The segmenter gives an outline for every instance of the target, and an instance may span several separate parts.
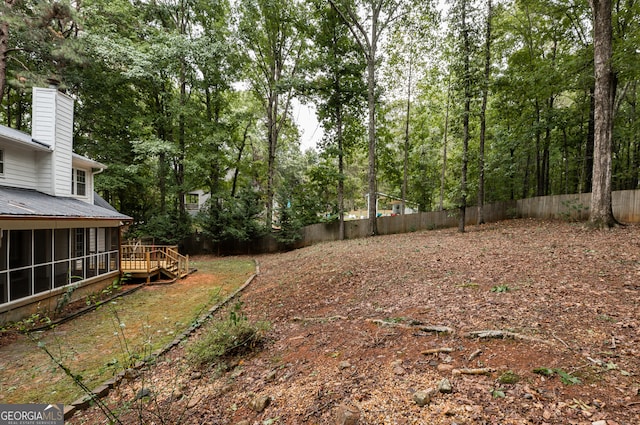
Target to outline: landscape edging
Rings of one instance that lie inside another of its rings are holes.
[[[259,262],[254,258],[255,271],[242,285],[229,295],[222,301],[212,307],[192,323],[192,325],[184,331],[175,339],[161,348],[154,351],[142,361],[137,362],[131,369],[140,369],[145,365],[155,360],[186,339],[191,335],[216,313],[219,309],[223,307],[251,284],[254,279],[259,275]],[[90,406],[94,400],[105,397],[109,394],[110,390],[118,386],[121,381],[125,376],[127,370],[123,370],[113,377],[103,383],[92,390],[91,394],[86,394],[73,402],[69,405],[64,405],[64,420],[71,418],[78,411],[83,410]]]

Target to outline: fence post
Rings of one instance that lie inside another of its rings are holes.
[[[147,267],[147,277],[146,282],[147,284],[150,283],[151,261],[151,254],[148,250],[145,254],[145,256]]]

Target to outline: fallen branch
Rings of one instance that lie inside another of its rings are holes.
[[[477,349],[469,356],[468,361],[471,361],[477,357],[482,353],[482,351],[481,349]]]
[[[441,353],[450,353],[454,351],[454,349],[453,348],[445,347],[441,347],[443,348],[439,348],[429,349],[421,352],[421,354],[426,355],[436,354]]]
[[[498,330],[485,330],[481,331],[474,331],[469,333],[467,337],[488,338],[509,338],[513,339],[540,343],[553,346],[555,344],[550,341],[524,335],[508,331]]]
[[[419,326],[416,328],[424,332],[444,333],[449,334],[454,332],[454,329],[446,326]]]
[[[297,316],[293,317],[292,320],[294,321],[307,322],[316,321],[325,322],[329,322],[339,320],[348,320],[348,317],[337,315],[336,316],[322,317],[317,317],[305,318]]]
[[[492,369],[488,368],[476,368],[474,369],[464,368],[462,369],[453,369],[452,372],[453,375],[458,375],[462,374],[469,375],[490,375],[492,371]]]
[[[565,341],[558,337],[553,333],[552,332],[552,336],[556,339],[562,343],[568,348],[573,351],[571,348]]]
[[[448,334],[454,332],[454,329],[446,326],[430,325],[425,325],[419,324],[420,322],[411,320],[410,324],[395,322],[386,321],[381,319],[368,319],[367,321],[381,326],[394,327],[398,327],[408,329],[413,329],[425,332],[440,333],[444,333]]]

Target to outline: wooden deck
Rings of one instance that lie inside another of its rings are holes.
[[[148,284],[153,279],[157,279],[163,276],[175,280],[185,277],[189,272],[189,258],[178,253],[177,247],[173,246],[137,245],[123,245],[121,252],[121,268],[123,273],[137,279],[145,279]]]

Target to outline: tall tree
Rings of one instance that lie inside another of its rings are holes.
[[[285,0],[243,0],[239,2],[240,12],[240,34],[241,42],[247,53],[247,72],[253,90],[263,104],[265,114],[267,146],[266,224],[269,229],[273,221],[273,207],[276,171],[276,160],[280,135],[290,116],[291,101],[293,96],[293,81],[300,72],[300,62],[306,42],[306,35],[304,31],[304,11],[302,3]]]
[[[590,0],[593,16],[593,27],[595,78],[595,90],[594,94],[595,110],[593,183],[590,207],[590,223],[597,228],[611,227],[616,224],[612,209],[612,190],[611,175],[614,101],[616,89],[616,78],[613,68],[612,60],[613,56],[612,27],[612,0]]]
[[[315,75],[311,84],[311,93],[318,102],[318,115],[326,132],[322,145],[325,155],[337,158],[337,208],[339,224],[339,239],[344,239],[345,235],[344,223],[345,205],[345,157],[356,143],[353,127],[357,125],[363,110],[362,105],[366,90],[362,78],[365,67],[357,46],[350,36],[348,29],[332,5],[317,7],[318,16],[316,32],[314,31],[313,41],[316,48],[316,55],[312,63],[312,71]]]
[[[32,86],[43,85],[50,79],[59,80],[66,89],[65,77],[69,66],[84,59],[79,54],[77,36],[80,30],[78,16],[81,4],[71,5],[67,3],[54,1],[26,2],[11,0],[3,0],[0,4],[0,104],[5,100],[9,87],[21,91],[27,91]],[[16,117],[18,121],[23,117]]]
[[[462,78],[464,107],[463,114],[463,141],[462,164],[460,191],[459,216],[458,232],[465,232],[465,222],[466,218],[468,175],[468,157],[470,133],[469,132],[471,104],[472,79],[471,74],[471,51],[470,30],[467,16],[468,10],[468,0],[462,0],[460,4],[461,12],[462,63]]]
[[[15,0],[4,0],[2,4],[2,13],[0,16],[0,106],[2,103],[5,92],[7,68],[7,63],[9,48],[9,26],[8,17],[11,16],[11,10]]]
[[[485,148],[486,126],[486,112],[490,82],[491,60],[491,28],[492,6],[492,0],[488,0],[487,5],[486,30],[485,37],[485,54],[484,75],[482,91],[482,101],[480,113],[480,128],[479,161],[478,202],[478,224],[482,224],[485,222],[484,215],[485,187]]]
[[[377,190],[376,167],[376,115],[377,93],[377,76],[378,50],[381,39],[386,30],[396,21],[407,13],[411,8],[424,3],[399,0],[364,0],[359,4],[353,4],[338,0],[329,0],[348,26],[366,61],[367,73],[368,137],[368,194],[369,204],[368,208],[369,222],[368,233],[375,236],[378,232],[377,227]]]

